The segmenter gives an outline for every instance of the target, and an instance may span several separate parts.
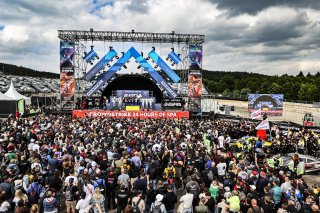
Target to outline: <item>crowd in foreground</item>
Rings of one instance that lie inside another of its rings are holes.
[[[243,121],[213,120],[147,120],[96,118],[72,118],[68,116],[38,115],[40,116],[21,119],[9,118],[0,120],[0,154],[1,166],[0,199],[0,212],[29,213],[53,213],[57,212],[104,213],[113,210],[117,212],[153,212],[157,213],[174,212],[188,213],[227,212],[260,213],[278,212],[303,213],[319,212],[319,187],[303,181],[304,163],[299,161],[299,155],[295,154],[286,166],[280,158],[274,159],[260,138],[251,138],[249,145],[239,150],[230,151],[232,139],[254,136],[256,124]],[[301,146],[301,144],[318,144],[318,137],[311,131],[302,129],[298,131],[288,130],[285,134],[275,125],[271,130],[272,141],[279,145],[276,152],[287,152],[287,149],[279,149],[284,146],[295,147],[297,151],[309,152],[312,146]]]

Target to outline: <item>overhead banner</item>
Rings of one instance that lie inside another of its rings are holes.
[[[260,115],[266,114],[270,116],[282,116],[283,112],[283,103],[284,95],[282,94],[249,94],[248,97],[248,112],[251,113],[255,112],[260,110]]]
[[[189,69],[193,70],[197,70],[201,69],[202,65],[202,46],[196,45],[190,45],[189,48],[189,56],[190,62]]]
[[[67,103],[69,102],[71,106],[68,107],[72,107],[72,102],[74,101],[75,85],[74,61],[75,57],[75,42],[61,41],[60,44],[60,87],[61,103],[62,107],[66,107]]]
[[[189,112],[187,111],[136,111],[138,112],[130,111],[123,111],[125,110],[119,111],[98,110],[73,110],[72,112],[72,116],[75,117],[82,117],[80,118],[89,117],[102,117],[123,118],[130,118],[149,119],[153,119],[168,118],[173,119],[177,118],[180,119],[185,118],[189,118]]]

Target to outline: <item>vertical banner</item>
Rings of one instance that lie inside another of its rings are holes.
[[[75,48],[75,42],[61,41],[60,44],[60,88],[61,102],[61,106],[67,108],[72,108],[73,103],[74,99],[75,87],[75,75],[74,70]]]
[[[189,110],[193,112],[201,112],[201,105],[202,85],[202,74],[201,70],[202,64],[202,46],[196,45],[190,45],[189,48],[189,56],[190,62],[189,66],[188,87],[189,106]]]
[[[24,99],[20,99],[18,102],[18,111],[21,115],[22,114],[25,112],[25,100]]]
[[[190,62],[189,69],[192,70],[200,70],[202,67],[202,46],[196,45],[190,45],[189,48],[189,56]]]

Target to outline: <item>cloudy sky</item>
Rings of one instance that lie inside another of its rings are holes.
[[[208,70],[237,71],[244,71],[275,75],[287,74],[296,75],[299,71],[315,73],[320,69],[320,1],[314,0],[247,0],[237,3],[233,0],[95,0],[0,0],[0,62],[10,63],[51,72],[59,73],[59,40],[57,36],[57,29],[103,30],[118,31],[131,31],[131,30],[147,32],[167,32],[204,34],[206,38],[204,50],[203,68]],[[133,45],[125,43],[111,44],[107,43],[94,43],[99,55],[103,55],[110,45],[115,46],[119,53]],[[157,46],[157,50],[161,55],[165,55],[170,51],[170,47],[163,45]],[[148,52],[151,48],[147,45],[133,44],[142,51]]]

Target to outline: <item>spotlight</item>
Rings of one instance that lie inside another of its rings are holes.
[[[93,50],[94,46],[92,44],[91,46],[91,50]]]
[[[111,66],[108,62],[107,66],[110,68]]]
[[[122,66],[126,69],[127,69],[127,66],[125,65]]]
[[[170,65],[174,66],[176,64],[174,62]]]
[[[110,52],[113,48],[112,46],[109,46],[109,47]]]
[[[93,63],[94,62],[90,61],[90,64],[93,65]]]
[[[171,48],[172,52],[174,52],[174,47]]]
[[[110,62],[113,62],[113,59],[111,59]]]
[[[146,60],[148,61],[150,58],[151,57],[147,57]]]
[[[155,65],[154,68],[157,69],[158,67],[158,65]]]
[[[143,52],[141,52],[141,56],[143,57]]]
[[[96,54],[96,59],[99,60],[99,56],[97,55]]]
[[[166,56],[166,60],[169,60],[170,59],[169,55],[167,58]]]
[[[124,52],[120,52],[122,53],[122,58],[124,56]]]
[[[140,65],[136,68],[139,69],[141,68],[141,65]]]
[[[153,51],[155,51],[155,47],[154,46],[152,47]]]
[[[119,57],[117,54],[115,57],[118,61]]]

